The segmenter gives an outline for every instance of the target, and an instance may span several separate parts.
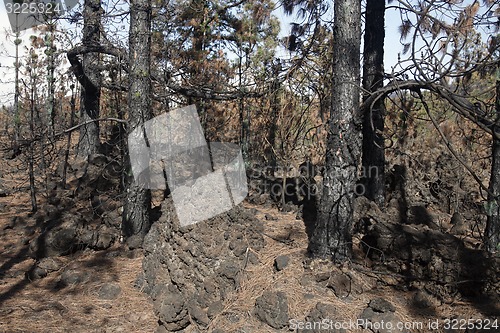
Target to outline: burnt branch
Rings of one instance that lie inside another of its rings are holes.
[[[486,132],[499,138],[500,138],[500,133],[494,132],[493,128],[496,122],[487,118],[477,112],[477,107],[471,102],[464,97],[451,91],[448,87],[438,83],[413,80],[394,80],[382,88],[374,92],[361,104],[361,108],[372,108],[377,101],[396,91],[407,90],[417,92],[421,90],[426,90],[437,95],[447,101],[454,108],[455,112],[476,124],[479,127]]]
[[[99,88],[96,84],[92,82],[85,73],[83,67],[82,63],[78,56],[89,53],[99,53],[106,54],[117,57],[121,59],[126,59],[126,53],[118,48],[110,46],[99,45],[89,46],[80,45],[73,48],[67,52],[67,57],[71,65],[71,69],[79,82],[85,89],[96,90]]]

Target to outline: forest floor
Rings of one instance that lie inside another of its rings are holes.
[[[30,257],[29,244],[40,231],[30,211],[29,187],[21,184],[22,175],[8,180],[4,171],[1,184],[5,193],[0,198],[0,332],[10,333],[21,332],[47,333],[68,332],[154,332],[158,325],[152,302],[141,289],[138,279],[142,272],[143,250],[129,250],[125,245],[117,244],[107,250],[97,251],[85,249],[66,256],[55,257],[46,261],[44,265],[53,266],[47,276],[41,279],[30,279],[30,272],[35,266],[35,260]],[[265,247],[258,252],[259,263],[245,268],[244,278],[240,286],[224,305],[224,312],[240,313],[242,320],[228,322],[223,316],[214,318],[209,327],[224,327],[226,332],[266,332],[293,331],[293,327],[276,330],[259,322],[250,313],[255,305],[256,295],[262,295],[264,290],[283,291],[288,298],[288,318],[290,322],[301,323],[311,313],[326,310],[317,306],[321,303],[334,308],[336,320],[344,323],[355,322],[371,301],[382,298],[394,306],[393,310],[400,322],[412,327],[404,332],[443,332],[446,319],[498,319],[500,315],[500,304],[483,304],[458,298],[444,302],[420,291],[397,288],[389,282],[390,276],[379,277],[378,273],[362,267],[336,268],[352,278],[354,290],[338,290],[338,283],[332,287],[332,265],[307,261],[307,238],[303,221],[296,219],[296,213],[284,213],[271,206],[261,206],[244,203],[245,208],[249,209],[264,225]],[[277,271],[276,257],[285,258],[281,268]],[[428,326],[437,320],[439,325],[438,329]],[[196,332],[195,325],[190,325],[187,332]],[[486,332],[500,331],[494,327]]]
[[[19,216],[29,221],[29,197],[22,193],[0,199],[2,210],[0,217],[0,331],[5,333],[24,332],[151,332],[157,327],[152,305],[147,296],[133,285],[142,268],[142,253],[138,250],[130,251],[117,246],[104,251],[84,250],[68,256],[56,257],[58,270],[50,273],[46,278],[30,281],[28,273],[36,261],[29,257],[28,241],[33,231],[33,227],[28,221],[26,225],[12,225],[13,216]],[[107,289],[118,290],[114,293],[104,293]]]
[[[20,226],[12,225],[13,216],[25,217],[29,222],[26,192],[0,198],[2,210],[0,217],[0,325],[0,332],[153,332],[157,326],[152,304],[148,297],[137,288],[135,283],[142,270],[142,252],[138,250],[131,251],[117,246],[104,251],[81,251],[65,257],[57,257],[61,268],[40,280],[30,281],[26,276],[35,261],[28,256],[27,241],[32,226],[28,224]],[[372,299],[382,297],[395,305],[399,320],[410,325],[424,325],[424,329],[412,329],[407,332],[435,332],[442,331],[426,328],[430,320],[440,319],[441,329],[446,318],[485,318],[484,312],[471,303],[458,301],[451,304],[444,304],[429,298],[432,308],[423,308],[416,312],[413,304],[416,292],[395,291],[393,287],[378,285],[372,274],[367,273],[363,278],[365,292],[349,297],[349,308],[344,301],[336,303],[333,291],[325,292],[318,282],[304,283],[304,259],[307,243],[307,238],[302,221],[295,219],[295,214],[278,212],[276,208],[267,208],[245,204],[247,208],[252,209],[265,224],[266,246],[260,252],[261,266],[248,269],[245,282],[226,306],[227,310],[246,312],[254,304],[247,304],[254,294],[268,288],[288,291],[290,319],[303,320],[305,314],[320,301],[337,306],[338,314],[344,321],[355,320]],[[290,257],[289,266],[279,275],[273,274],[274,259],[279,255]],[[73,272],[80,272],[83,278],[75,279],[73,285],[60,285],[69,269]],[[119,286],[119,294],[110,296],[101,290],[110,286]],[[236,323],[234,328],[227,327],[228,332],[234,332],[240,324]],[[315,268],[320,274],[321,268]],[[268,332],[276,332],[270,328]]]
[[[151,303],[146,294],[134,286],[135,281],[142,268],[142,252],[138,250],[131,251],[118,244],[104,251],[83,250],[69,255],[49,258],[44,262],[50,272],[44,279],[31,279],[30,274],[36,266],[30,250],[30,243],[35,240],[43,228],[31,212],[30,192],[25,162],[22,155],[12,160],[1,158],[0,201],[0,332],[5,333],[23,332],[36,333],[41,332],[153,332],[156,326],[156,320]],[[46,201],[41,194],[37,205],[43,209]]]

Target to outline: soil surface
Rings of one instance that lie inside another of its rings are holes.
[[[304,223],[293,209],[285,211],[268,202],[259,205],[246,202],[236,210],[182,231],[165,223],[171,221],[166,207],[162,208],[162,216],[156,224],[157,232],[149,234],[143,249],[132,249],[111,236],[110,246],[103,250],[91,249],[90,245],[103,244],[94,241],[63,254],[39,257],[33,254],[32,244],[43,232],[39,216],[30,213],[29,190],[22,190],[18,179],[11,179],[4,174],[2,186],[5,194],[0,199],[0,332],[287,332],[390,332],[385,327],[376,327],[383,322],[406,326],[405,332],[478,332],[482,330],[465,329],[463,320],[475,320],[491,328],[483,332],[498,332],[500,314],[498,276],[498,261],[480,263],[472,242],[468,244],[432,225],[409,224],[395,231],[390,215],[381,212],[367,202],[358,200],[357,220],[362,221],[355,239],[355,259],[343,267],[337,267],[327,261],[310,259],[307,255],[307,236]],[[402,233],[413,247],[401,251],[391,246]],[[452,269],[461,266],[481,269],[482,278],[466,269]],[[445,330],[446,323],[464,328],[460,330]],[[168,243],[176,253],[157,246]],[[455,254],[464,254],[460,263],[453,260]],[[157,242],[168,235],[173,241]],[[66,213],[75,211],[86,212],[73,207]],[[425,243],[425,239],[435,240],[435,244]],[[380,256],[380,248],[387,256]]]

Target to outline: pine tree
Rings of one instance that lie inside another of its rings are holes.
[[[129,114],[127,131],[129,135],[134,129],[142,127],[151,117],[152,88],[151,81],[151,0],[133,0],[130,4],[129,56]],[[151,226],[150,216],[151,200],[151,190],[142,187],[140,183],[134,182],[131,170],[130,160],[126,158],[126,173],[125,196],[122,227],[124,237],[128,238],[136,235],[142,240]]]
[[[383,134],[384,128],[384,118],[385,110],[384,99],[380,99],[372,104],[366,105],[363,111],[363,122],[362,169],[362,176],[364,176],[364,195],[369,199],[374,201],[382,208],[385,200],[385,167],[384,138]],[[385,0],[367,0],[366,7],[366,12],[364,40],[363,65],[363,78],[362,83],[365,93],[365,99],[373,92],[383,87],[384,73],[384,46],[385,28],[384,24],[385,4]]]
[[[80,129],[78,149],[78,155],[85,158],[91,154],[99,152],[100,144],[100,136],[99,123],[95,120],[99,118],[100,110],[101,80],[102,80],[99,67],[100,59],[99,53],[87,52],[83,54],[82,68],[87,80],[83,80],[81,99],[80,123],[84,124]],[[101,0],[85,0],[83,13],[84,21],[82,44],[87,47],[94,47],[100,45],[102,9],[101,6]]]
[[[333,57],[332,99],[326,157],[326,169],[323,182],[323,191],[318,218],[311,237],[308,249],[313,256],[322,257],[331,257],[336,263],[341,263],[349,259],[352,255],[352,232],[354,191],[357,179],[357,171],[360,155],[360,135],[356,120],[359,108],[359,87],[360,71],[359,67],[360,59],[361,29],[361,0],[347,0],[345,1],[336,1],[334,5],[334,21],[333,38],[334,42]]]

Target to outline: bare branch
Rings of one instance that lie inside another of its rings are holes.
[[[421,91],[418,88],[417,93],[424,107],[425,111],[430,119],[433,125],[436,129],[441,137],[446,146],[450,152],[462,166],[464,166],[477,183],[481,186],[480,187],[490,195],[494,195],[489,191],[488,187],[483,184],[481,180],[472,169],[459,155],[455,150],[450,141],[446,137],[439,126],[439,125],[432,115]]]
[[[396,91],[407,90],[418,92],[419,90],[423,89],[435,94],[444,99],[454,107],[455,112],[466,118],[474,123],[486,132],[499,138],[500,138],[500,133],[495,133],[492,128],[495,122],[486,118],[478,113],[474,104],[469,101],[464,97],[453,92],[447,87],[441,84],[411,80],[401,81],[403,80],[395,80],[373,93],[361,104],[361,108],[371,107],[379,100]]]
[[[18,146],[17,144],[17,148],[20,148],[28,146],[35,142],[47,139],[48,140],[56,140],[63,135],[68,134],[78,129],[91,123],[97,122],[108,121],[112,121],[120,123],[127,125],[128,121],[117,118],[109,117],[103,118],[93,119],[86,121],[59,132],[51,136],[46,136],[45,133],[40,134],[28,140],[21,140]]]

